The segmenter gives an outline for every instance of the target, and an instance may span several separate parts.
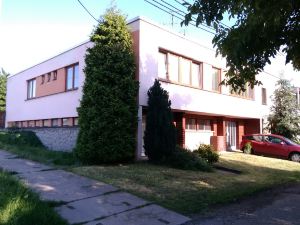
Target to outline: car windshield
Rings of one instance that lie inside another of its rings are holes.
[[[287,138],[284,138],[284,139],[288,144],[293,145],[299,145],[297,144],[291,140]]]

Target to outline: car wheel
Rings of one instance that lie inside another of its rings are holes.
[[[292,153],[290,157],[290,160],[294,162],[300,162],[300,154],[298,153]]]

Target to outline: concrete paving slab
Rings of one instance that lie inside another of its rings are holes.
[[[179,225],[184,223],[190,220],[189,218],[176,213],[161,207],[157,205],[149,205],[144,207],[129,211],[128,211],[99,220],[86,223],[86,225],[118,225],[122,224],[135,225]]]
[[[91,221],[102,217],[106,217],[138,207],[143,206],[149,202],[144,200],[125,192],[116,192],[118,193],[113,193],[92,198],[90,198],[73,202],[67,204],[56,208],[56,211],[65,219],[71,224],[77,223],[81,223]]]
[[[2,150],[0,150],[0,160],[10,158],[16,157],[17,156],[13,154]]]
[[[68,172],[61,170],[52,170],[50,171],[44,171],[28,173],[20,174],[19,176],[25,183],[28,186],[35,191],[38,192],[43,200],[58,201],[68,202],[86,198],[92,197],[114,191],[118,190],[118,189],[110,185],[84,177]]]
[[[51,169],[51,167],[45,165],[32,161],[24,159],[16,158],[10,158],[8,159],[1,159],[0,162],[0,167],[5,170],[10,172],[14,172],[22,174],[23,173],[29,173],[38,171]]]

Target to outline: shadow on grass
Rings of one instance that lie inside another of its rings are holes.
[[[101,166],[79,167],[72,169],[76,173],[106,182],[127,191],[171,209],[188,215],[205,211],[216,205],[232,202],[260,191],[268,189],[283,184],[300,181],[300,164],[294,164],[290,162],[284,162],[284,165],[276,167],[276,163],[280,163],[282,160],[271,162],[267,162],[265,166],[262,159],[257,162],[252,159],[231,159],[229,157],[221,160],[217,165],[236,170],[242,171],[241,175],[217,170],[212,173],[179,170],[161,166],[153,165],[146,162],[126,165],[112,166]]]

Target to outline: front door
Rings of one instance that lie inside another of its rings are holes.
[[[236,133],[237,135],[236,128],[236,122],[231,121],[227,121],[226,124],[226,142],[227,150],[235,150],[236,148]]]

